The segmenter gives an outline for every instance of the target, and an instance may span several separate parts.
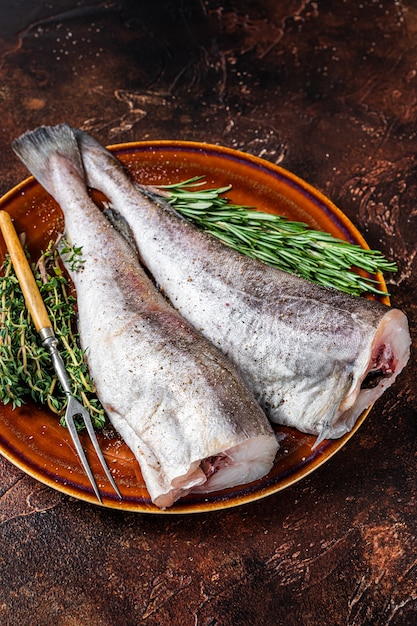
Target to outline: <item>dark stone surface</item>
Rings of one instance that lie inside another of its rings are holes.
[[[398,262],[399,272],[388,280],[393,303],[408,313],[413,339],[416,319],[417,9],[412,0],[352,1],[251,0],[76,2],[5,1],[0,5],[0,193],[4,193],[27,174],[10,149],[10,141],[28,128],[65,121],[90,130],[105,143],[145,139],[191,139],[232,146],[278,163],[322,190],[353,220],[370,244]],[[0,623],[9,626],[117,626],[173,624],[194,626],[243,625],[414,626],[417,622],[417,478],[416,368],[414,354],[406,371],[375,407],[363,426],[341,452],[303,481],[272,497],[244,507],[218,513],[173,517],[113,512],[82,503],[42,486],[0,457]]]

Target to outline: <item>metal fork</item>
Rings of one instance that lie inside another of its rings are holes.
[[[79,457],[96,495],[100,503],[102,503],[101,495],[84,451],[73,419],[78,416],[83,420],[92,443],[106,475],[117,495],[121,499],[123,499],[112,477],[101,450],[88,412],[85,408],[72,394],[70,379],[66,371],[63,360],[58,350],[58,341],[56,337],[40,292],[28,261],[10,216],[6,211],[0,209],[0,226],[12,263],[34,323],[44,346],[50,353],[52,362],[58,378],[67,397],[67,406],[65,416],[65,421]]]

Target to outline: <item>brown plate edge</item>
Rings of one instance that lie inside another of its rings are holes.
[[[116,498],[104,496],[102,506],[128,512],[134,512],[164,514],[184,514],[223,510],[258,501],[291,486],[310,474],[332,457],[350,440],[360,427],[371,410],[372,405],[360,416],[351,430],[339,439],[323,441],[313,455],[314,459],[309,464],[296,469],[278,484],[262,487],[263,479],[248,486],[248,491],[233,498],[226,493],[221,495],[212,494],[202,503],[190,504],[184,499],[177,502],[174,506],[164,510],[146,502],[137,502],[121,501]],[[147,149],[172,149],[202,151],[232,158],[240,158],[243,162],[250,163],[274,174],[278,174],[298,187],[306,194],[318,200],[336,220],[349,234],[352,240],[365,248],[369,248],[364,238],[347,216],[320,191],[296,175],[281,167],[257,157],[233,149],[208,143],[162,140],[154,141],[121,143],[108,146],[110,150],[116,153]],[[45,485],[77,499],[93,504],[100,505],[93,493],[81,491],[53,480],[21,462],[0,445],[0,454],[16,467]],[[15,186],[0,198],[0,207],[6,204],[30,185],[37,184],[34,177],[30,176]],[[387,289],[382,275],[378,275],[377,279],[383,289]],[[389,298],[385,297],[380,300],[389,305]]]

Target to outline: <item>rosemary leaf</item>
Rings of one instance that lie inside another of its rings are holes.
[[[374,294],[387,295],[380,289],[377,274],[385,272],[393,272],[397,270],[396,264],[386,259],[379,251],[366,249],[337,238],[328,233],[315,230],[304,223],[289,220],[283,216],[257,211],[252,208],[233,204],[223,195],[232,188],[229,186],[216,189],[201,189],[205,178],[197,176],[176,184],[166,185],[152,190],[162,196],[184,217],[200,228],[210,233],[227,245],[242,253],[283,270],[297,275],[324,286],[338,289],[354,295]],[[360,276],[359,269],[371,275]]]

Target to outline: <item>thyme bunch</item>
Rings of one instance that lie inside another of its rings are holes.
[[[37,403],[48,406],[51,411],[59,416],[63,424],[67,399],[58,382],[47,350],[43,347],[26,306],[24,298],[8,255],[6,255],[0,280],[1,311],[0,316],[0,400],[5,404],[11,403],[13,408],[21,406],[27,397],[31,397]],[[95,428],[103,428],[105,421],[104,411],[95,394],[95,389],[88,372],[83,353],[79,345],[76,324],[75,298],[70,292],[67,278],[61,269],[58,252],[55,245],[50,244],[46,252],[42,254],[33,271],[54,329],[60,345],[60,351],[72,383],[74,396],[89,410]]]

